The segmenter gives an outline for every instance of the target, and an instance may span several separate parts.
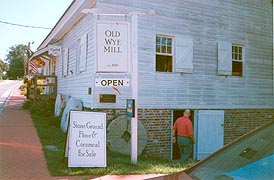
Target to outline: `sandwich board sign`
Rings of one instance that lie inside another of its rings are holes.
[[[104,113],[93,112],[77,111],[70,111],[70,118],[68,146],[68,167],[106,167],[106,114]]]

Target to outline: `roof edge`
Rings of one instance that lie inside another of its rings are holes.
[[[55,25],[50,32],[42,42],[37,49],[38,50],[45,48],[47,46],[54,40],[56,41],[61,39],[70,29],[77,21],[85,15],[85,14],[81,12],[82,10],[83,9],[95,7],[97,0],[74,0],[66,10],[64,13]]]

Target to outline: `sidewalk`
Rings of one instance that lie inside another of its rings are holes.
[[[27,179],[50,179],[51,177],[47,170],[45,160],[43,156],[42,148],[38,137],[29,114],[27,110],[21,110],[21,107],[25,99],[25,97],[21,95],[19,90],[13,92],[12,96],[8,99],[7,104],[5,109],[0,117],[0,175],[1,173],[0,180]]]
[[[46,162],[43,153],[41,144],[35,128],[32,122],[29,112],[26,110],[22,110],[21,107],[25,100],[25,96],[22,96],[20,90],[17,90],[12,93],[7,102],[7,106],[0,116],[0,180],[70,180],[79,180],[83,179],[87,180],[90,179],[86,176],[80,176],[76,177],[72,176],[66,177],[51,177],[47,169]],[[138,180],[145,179],[162,176],[163,175],[125,175],[121,176],[115,175],[108,175],[97,178],[93,180],[124,180],[131,179]]]

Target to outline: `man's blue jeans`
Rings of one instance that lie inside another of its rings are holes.
[[[181,159],[180,157],[179,163],[183,164],[183,163],[187,162],[187,161],[190,157],[191,152],[192,148],[192,146],[190,138],[186,137],[178,136],[177,141],[179,149],[181,154]]]

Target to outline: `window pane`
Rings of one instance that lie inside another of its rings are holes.
[[[160,37],[156,37],[156,43],[158,46],[161,42],[161,38]]]
[[[166,53],[167,52],[166,48],[167,47],[162,45],[161,48],[161,53]]]
[[[236,47],[234,46],[232,46],[232,51],[233,53],[236,52]]]
[[[156,36],[156,52],[170,55],[172,54],[172,38],[170,38],[158,36],[157,38]]]
[[[242,54],[242,47],[239,47],[239,53]]]
[[[166,45],[167,43],[167,39],[163,37],[162,38],[162,43],[161,41],[162,45]]]
[[[172,72],[172,56],[156,55],[156,71],[161,72]]]
[[[172,46],[172,39],[171,38],[167,38],[167,44],[168,46]]]
[[[172,54],[172,47],[171,46],[167,46],[167,53]]]
[[[242,58],[242,54],[239,54],[239,60],[244,60]]]
[[[235,46],[235,53],[238,53],[239,51],[239,47]]]
[[[239,54],[237,52],[236,57],[236,59],[239,60]]]
[[[243,47],[234,45],[232,47],[232,59],[235,60],[240,60],[241,62],[242,58],[242,51]]]
[[[160,45],[157,44],[156,47],[156,52],[161,52],[161,48]]]
[[[235,53],[232,53],[232,59],[235,60],[236,58],[236,57]]]
[[[242,62],[234,61],[232,63],[232,75],[235,76],[242,76],[243,69],[242,66],[243,68],[243,63]]]

